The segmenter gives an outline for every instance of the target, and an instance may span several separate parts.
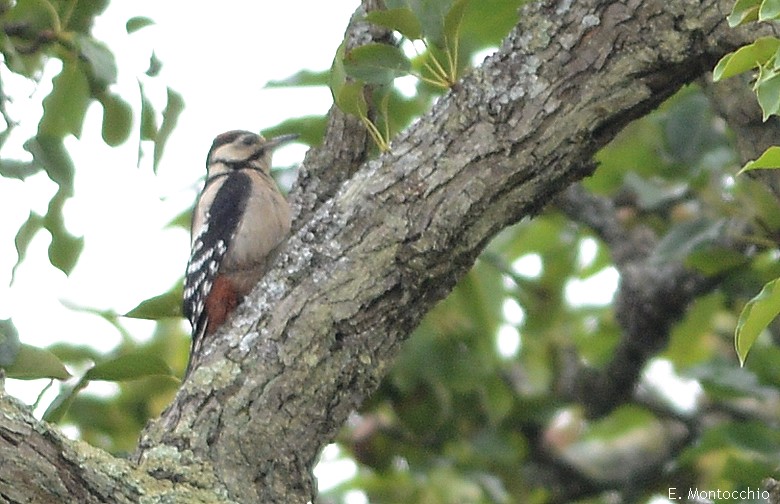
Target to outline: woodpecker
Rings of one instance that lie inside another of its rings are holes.
[[[205,337],[216,330],[262,277],[275,251],[289,234],[291,218],[289,205],[270,175],[271,157],[274,148],[297,137],[297,135],[285,135],[269,139],[248,131],[235,130],[220,134],[214,140],[207,157],[207,174],[204,187],[199,196],[193,212],[191,231],[191,253],[186,272],[183,296],[183,312],[192,325],[192,345],[187,374],[191,368]]]

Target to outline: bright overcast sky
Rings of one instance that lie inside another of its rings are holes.
[[[198,9],[193,2],[148,0],[128,2],[114,0],[95,25],[94,36],[107,42],[117,56],[120,75],[116,91],[136,107],[139,101],[136,77],[145,71],[153,48],[164,65],[160,77],[146,87],[161,111],[164,101],[166,84],[182,94],[187,106],[167,147],[156,177],[148,161],[136,168],[137,134],[120,148],[110,149],[100,140],[101,107],[93,103],[80,140],[70,138],[67,143],[76,164],[76,195],[65,207],[67,229],[86,240],[81,260],[69,279],[50,265],[45,252],[50,240],[46,232],[40,232],[30,247],[26,263],[18,270],[15,284],[9,288],[11,268],[16,260],[13,237],[31,210],[43,214],[56,187],[42,173],[24,182],[0,180],[0,309],[0,318],[13,317],[23,342],[41,347],[58,341],[91,344],[106,352],[120,341],[115,330],[95,316],[74,313],[63,306],[61,300],[85,306],[125,312],[144,299],[167,291],[182,275],[189,251],[186,231],[162,229],[166,223],[193,202],[205,167],[205,157],[214,135],[230,129],[262,130],[287,118],[327,111],[332,98],[326,89],[283,90],[262,88],[267,81],[284,78],[303,68],[318,70],[328,68],[357,0],[262,2],[227,0]],[[30,101],[17,100],[11,113],[23,121],[40,111],[40,100],[49,91],[59,66],[50,67],[38,87],[22,85],[21,97],[32,95]],[[125,20],[135,16],[150,16],[157,24],[129,36],[125,32]],[[290,165],[301,160],[305,150],[291,146],[276,155],[276,165]],[[18,128],[15,140],[20,143],[34,133],[37,125],[29,121]],[[143,334],[151,329],[150,323],[129,321],[131,332]],[[34,394],[24,394],[26,402],[34,399]]]

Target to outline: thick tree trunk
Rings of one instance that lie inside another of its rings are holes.
[[[445,296],[496,232],[526,216],[533,216],[564,188],[593,172],[592,155],[630,121],[648,112],[681,87],[710,69],[721,55],[756,36],[755,32],[731,30],[724,21],[732,0],[560,1],[533,2],[498,52],[464,78],[419,121],[393,141],[392,151],[359,166],[365,137],[347,149],[333,137],[335,128],[348,135],[356,126],[334,112],[326,146],[308,157],[296,195],[300,220],[277,264],[231,321],[206,344],[199,364],[165,413],[144,432],[134,462],[113,460],[80,443],[73,443],[26,415],[16,402],[5,400],[0,418],[0,482],[13,481],[18,493],[5,499],[22,503],[23,497],[73,495],[81,502],[137,502],[144,496],[176,498],[178,502],[196,502],[205,496],[238,502],[305,502],[314,499],[315,487],[310,471],[318,453],[352,412],[375,390],[404,340],[433,304]],[[58,477],[38,481],[47,466]]]

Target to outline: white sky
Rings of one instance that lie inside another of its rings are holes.
[[[56,186],[42,173],[24,182],[0,180],[0,309],[0,318],[12,317],[23,342],[42,347],[58,341],[93,345],[106,352],[120,341],[115,330],[95,316],[75,313],[62,305],[61,299],[83,306],[126,312],[144,299],[167,291],[182,275],[189,251],[187,231],[162,229],[164,225],[194,202],[205,167],[205,157],[214,135],[230,129],[262,130],[287,118],[325,112],[332,102],[328,89],[307,88],[299,90],[262,89],[268,80],[282,79],[303,68],[320,70],[328,68],[357,0],[301,1],[284,2],[224,0],[217,7],[195,8],[193,2],[141,0],[128,3],[114,0],[94,28],[95,37],[106,42],[116,55],[120,72],[116,91],[134,106],[137,131],[139,96],[136,78],[147,69],[152,49],[164,64],[159,78],[149,79],[146,88],[160,111],[164,106],[166,84],[182,94],[187,105],[167,146],[157,177],[151,172],[150,151],[140,169],[136,167],[137,132],[122,147],[112,149],[101,142],[102,107],[95,103],[89,110],[81,139],[69,138],[66,144],[76,163],[75,197],[65,206],[66,225],[73,234],[85,236],[85,247],[76,269],[69,278],[51,266],[46,255],[50,238],[45,230],[36,236],[13,286],[9,287],[11,269],[16,260],[13,237],[32,209],[43,215]],[[23,122],[10,141],[20,144],[35,132],[41,99],[48,93],[60,66],[51,64],[37,87],[21,81],[10,113]],[[306,149],[294,146],[279,151],[274,164],[282,166],[300,162]],[[134,16],[150,16],[157,24],[127,36],[124,22]],[[8,390],[30,403],[36,392],[9,382]],[[151,322],[127,321],[133,334],[151,331]]]

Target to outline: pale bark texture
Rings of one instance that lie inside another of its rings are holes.
[[[732,0],[581,0],[530,3],[498,52],[468,74],[422,118],[392,142],[392,151],[366,162],[367,140],[358,123],[333,110],[324,146],[309,154],[293,197],[299,216],[295,231],[272,270],[236,314],[205,346],[200,361],[170,407],[145,432],[131,461],[113,460],[80,443],[71,442],[23,413],[19,404],[5,399],[0,417],[0,481],[13,481],[18,494],[0,496],[11,502],[58,502],[58,496],[69,495],[79,502],[180,502],[299,503],[316,499],[311,469],[321,448],[331,441],[348,416],[375,390],[405,339],[434,304],[445,296],[468,270],[488,241],[505,227],[540,211],[561,191],[594,171],[593,154],[633,119],[647,113],[680,88],[710,70],[720,56],[755,37],[757,31],[731,30],[725,22]],[[703,286],[692,284],[688,297]]]

